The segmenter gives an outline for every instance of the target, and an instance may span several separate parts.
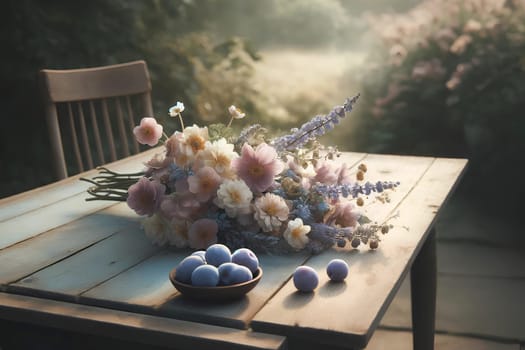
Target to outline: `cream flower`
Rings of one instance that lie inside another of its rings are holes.
[[[217,191],[217,198],[215,199],[215,203],[218,207],[223,208],[228,216],[233,218],[239,215],[248,214],[250,211],[250,206],[253,196],[252,192],[243,180],[225,180],[219,187]]]
[[[283,198],[277,195],[271,193],[267,193],[257,199],[256,199],[254,204],[255,212],[254,217],[263,231],[266,232],[275,232],[279,230],[282,224],[282,222],[288,220],[289,208]]]
[[[169,242],[169,238],[172,234],[171,227],[169,221],[165,219],[159,214],[155,214],[143,220],[142,225],[146,236],[155,244],[161,246],[165,245]]]
[[[194,124],[193,126],[185,128],[183,132],[184,142],[183,148],[186,155],[192,158],[197,155],[197,153],[201,151],[205,148],[205,144],[209,137],[207,127],[203,127],[201,128]]]
[[[234,150],[234,145],[229,143],[223,138],[212,142],[206,141],[204,150],[199,153],[199,159],[203,166],[207,166],[212,168],[223,178],[232,179],[235,177],[235,173],[232,168],[231,165],[232,160],[237,158],[240,156]]]
[[[311,228],[309,225],[304,225],[301,218],[297,218],[288,222],[288,227],[284,233],[284,237],[289,244],[294,248],[298,250],[303,249],[309,241],[307,234],[310,232]]]
[[[168,238],[170,245],[174,245],[178,248],[183,248],[188,247],[189,243],[188,238],[189,240],[189,229],[191,225],[190,221],[175,218],[171,220],[171,226],[172,228],[171,233]]]

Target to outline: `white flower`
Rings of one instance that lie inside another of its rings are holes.
[[[146,235],[154,244],[161,246],[165,245],[169,242],[169,238],[172,233],[171,231],[171,227],[168,221],[158,214],[155,214],[143,220],[142,225]]]
[[[311,228],[309,225],[304,225],[301,218],[297,218],[288,222],[288,227],[284,233],[284,237],[289,244],[294,248],[298,250],[303,249],[309,241],[307,234],[310,232]]]
[[[244,113],[234,105],[231,105],[228,109],[229,112],[231,116],[235,119],[241,119],[245,117],[245,113]]]
[[[254,204],[255,212],[254,217],[263,231],[266,232],[274,232],[281,228],[282,222],[288,219],[289,212],[289,208],[283,198],[277,195],[270,193],[266,193],[265,195],[258,198]]]
[[[217,197],[215,200],[215,204],[221,208],[223,208],[229,217],[235,217],[242,214],[246,214],[250,212],[250,205],[253,195],[249,188],[243,180],[227,180],[222,183],[217,191]]]
[[[236,175],[231,166],[231,161],[239,156],[234,150],[234,145],[229,143],[223,138],[220,139],[212,142],[208,141],[205,143],[205,147],[203,151],[199,153],[199,158],[202,162],[202,166],[207,166],[212,168],[223,178],[233,179]]]
[[[179,248],[184,248],[188,246],[188,230],[191,223],[184,220],[176,219],[171,220],[171,222],[159,214],[154,214],[154,215],[143,220],[142,225],[146,236],[155,244],[159,246],[174,245]]]
[[[191,222],[181,219],[174,218],[171,222],[171,226],[172,228],[170,236],[168,238],[170,245],[174,245],[178,248],[183,248],[188,247],[189,242],[188,239],[188,232],[191,225]]]
[[[177,101],[176,105],[173,106],[169,108],[169,114],[171,117],[175,117],[179,114],[183,112],[185,108],[183,103],[178,101]]]

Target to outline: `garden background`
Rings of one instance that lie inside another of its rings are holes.
[[[525,4],[522,0],[361,1],[353,0],[246,0],[100,1],[57,1],[7,0],[0,15],[0,35],[4,48],[0,66],[2,126],[0,130],[0,198],[54,182],[43,104],[38,91],[37,73],[40,68],[70,69],[118,63],[139,59],[146,60],[151,74],[155,115],[169,131],[179,126],[167,116],[167,109],[177,101],[186,103],[186,124],[227,121],[227,106],[234,104],[247,112],[244,124],[258,122],[277,132],[284,131],[343,102],[345,97],[361,92],[357,107],[338,129],[324,140],[327,145],[338,145],[340,150],[470,158],[469,169],[457,193],[486,215],[494,215],[502,220],[517,220],[521,212],[521,200],[525,193],[520,169],[525,147]]]

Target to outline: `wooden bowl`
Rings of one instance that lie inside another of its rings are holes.
[[[262,277],[263,271],[260,266],[255,273],[253,279],[249,281],[233,285],[210,287],[205,287],[195,286],[179,282],[175,279],[176,273],[176,268],[172,269],[169,274],[169,278],[174,287],[182,294],[187,297],[194,299],[207,300],[221,300],[236,299],[240,298],[253,289],[258,283]]]

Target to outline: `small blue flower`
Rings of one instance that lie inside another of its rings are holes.
[[[317,210],[323,213],[328,211],[330,208],[330,206],[324,201],[317,204]]]
[[[297,217],[302,219],[304,221],[302,222],[307,222],[311,220],[312,218],[311,210],[310,209],[308,205],[304,204],[297,204],[294,212]]]

